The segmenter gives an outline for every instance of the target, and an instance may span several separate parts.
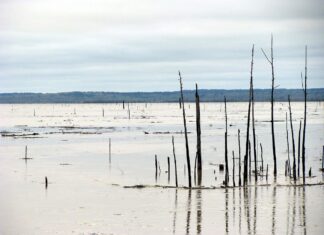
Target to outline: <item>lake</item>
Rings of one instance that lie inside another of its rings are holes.
[[[258,160],[258,169],[261,165],[261,155],[260,142],[263,147],[264,168],[269,165],[269,177],[261,176],[256,184],[253,175],[248,187],[221,188],[224,177],[217,164],[224,164],[224,143],[225,119],[223,103],[201,103],[201,118],[203,173],[202,189],[189,189],[182,187],[188,185],[182,112],[177,103],[147,103],[117,104],[48,104],[0,105],[0,130],[2,134],[0,145],[0,234],[220,234],[324,234],[324,205],[322,201],[324,197],[324,176],[321,172],[324,137],[324,102],[308,102],[306,138],[306,169],[308,186],[300,186],[303,180],[297,179],[297,187],[291,178],[285,176],[285,162],[289,155],[291,163],[293,158],[290,123],[288,123],[290,151],[287,151],[286,118],[288,102],[275,103],[275,127],[277,154],[278,175],[275,183],[273,176],[273,169],[270,112],[270,103],[257,102],[255,106],[255,111]],[[228,123],[228,140],[230,187],[233,179],[232,168],[232,150],[234,152],[236,186],[238,182],[238,128],[241,133],[241,158],[244,159],[248,103],[227,103]],[[186,108],[191,164],[193,169],[196,149],[195,103],[186,103]],[[297,151],[299,123],[303,118],[303,102],[292,102],[292,111],[296,150]],[[175,139],[175,151],[177,159],[179,188],[174,188],[175,182],[172,146],[172,135]],[[155,175],[155,154],[160,168],[156,179]],[[170,157],[170,176],[168,176],[167,157]],[[111,161],[109,164],[109,138],[111,142]],[[45,177],[49,179],[45,188]],[[27,154],[28,160],[21,159]],[[311,167],[311,177],[307,176]]]

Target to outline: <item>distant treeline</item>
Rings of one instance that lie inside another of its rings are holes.
[[[51,93],[0,93],[0,103],[78,103],[101,103],[130,102],[179,102],[180,91],[172,91],[170,92],[73,92]],[[225,95],[229,102],[243,102],[248,101],[249,95],[248,90],[238,89],[236,90],[204,89],[199,90],[200,100],[203,102],[222,102]],[[289,94],[291,97],[291,101],[303,101],[303,91],[300,89],[276,89],[274,96],[276,101],[287,101]],[[313,89],[308,89],[308,101],[324,101],[324,88],[315,88]],[[254,89],[255,100],[263,102],[270,101],[271,89]],[[184,99],[188,102],[195,102],[195,90],[186,90],[184,93]]]

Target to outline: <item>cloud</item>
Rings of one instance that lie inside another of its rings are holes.
[[[320,0],[304,1],[300,0],[278,1],[213,1],[209,0],[203,1],[190,0],[182,1],[161,0],[157,1],[95,0],[91,1],[81,0],[60,1],[38,0],[25,1],[21,0],[3,0],[0,4],[0,92],[19,91],[115,90],[173,90],[177,88],[177,70],[181,69],[188,84],[199,81],[201,88],[246,88],[249,69],[250,51],[252,44],[256,45],[255,85],[259,87],[269,87],[269,68],[259,48],[269,49],[270,33],[275,35],[275,52],[276,74],[281,87],[300,87],[299,75],[303,67],[304,45],[309,44],[309,57],[310,87],[323,87],[324,49],[323,34],[324,18],[322,14],[324,7]],[[16,84],[25,84],[19,88]]]

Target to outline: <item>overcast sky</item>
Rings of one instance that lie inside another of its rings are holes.
[[[259,0],[239,1],[193,0],[46,0],[0,0],[0,92],[41,92],[82,91],[162,91],[178,89],[177,71],[181,70],[184,80],[184,89],[194,89],[194,83],[198,82],[200,88],[213,89],[248,88],[251,51],[252,44],[255,43],[255,88],[271,88],[271,70],[260,49],[261,48],[268,52],[270,48],[270,34],[274,34],[274,47],[276,84],[283,88],[301,88],[300,74],[304,68],[304,47],[307,43],[309,50],[309,87],[324,87],[324,5],[322,0],[273,0],[269,1]]]

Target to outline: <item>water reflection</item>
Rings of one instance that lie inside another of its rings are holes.
[[[192,190],[190,190],[192,189],[188,190],[187,208],[186,223],[186,234],[190,234],[190,225],[191,209],[191,196]]]
[[[172,230],[173,234],[183,234],[183,230],[187,234],[202,234],[207,231],[215,230],[215,233],[236,234],[288,234],[307,233],[306,219],[305,194],[305,188],[301,187],[282,187],[270,186],[268,187],[249,187],[218,189],[214,191],[195,189],[183,191],[176,188],[174,198],[174,207],[172,225]],[[223,197],[224,200],[218,200],[215,195]],[[206,206],[204,211],[206,215],[203,214],[203,204]],[[206,217],[203,224],[203,215]],[[216,226],[212,223],[210,221],[216,222]],[[224,214],[218,214],[222,210]],[[203,192],[204,190],[204,198],[202,196]],[[212,219],[217,217],[217,220]]]
[[[199,189],[197,190],[196,191],[196,213],[197,211],[196,215],[197,223],[196,221],[197,230],[197,234],[201,234],[202,228],[202,194],[200,189]]]
[[[174,207],[173,222],[173,234],[175,234],[176,230],[177,213],[178,201],[178,189],[176,189],[175,192],[175,200]]]

